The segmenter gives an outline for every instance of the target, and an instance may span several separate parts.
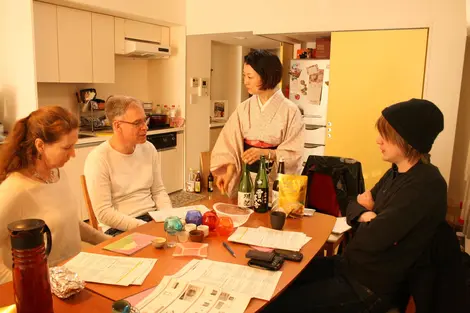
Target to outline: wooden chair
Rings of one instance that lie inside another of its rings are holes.
[[[81,175],[80,177],[82,190],[83,192],[85,203],[87,207],[90,222],[91,226],[97,230],[100,230],[100,227],[98,226],[98,222],[94,212],[87,188],[86,180],[84,175]]]
[[[200,164],[201,178],[202,180],[201,185],[203,190],[207,190],[207,183],[210,170],[211,151],[207,151],[209,152],[201,152],[200,157]]]

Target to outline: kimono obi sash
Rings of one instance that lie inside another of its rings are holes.
[[[244,151],[245,151],[251,148],[270,149],[275,149],[278,147],[261,141],[256,141],[244,139]],[[257,173],[259,169],[260,162],[259,160],[250,165],[248,164],[247,163],[247,167],[249,171],[253,173]],[[266,165],[268,175],[271,170],[273,165],[273,161],[271,160],[267,160]]]

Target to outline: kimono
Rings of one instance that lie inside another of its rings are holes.
[[[299,174],[301,170],[304,141],[304,126],[300,111],[296,105],[284,97],[280,89],[268,100],[264,109],[260,108],[258,96],[253,96],[241,103],[230,117],[219,136],[211,155],[211,171],[216,176],[225,175],[228,164],[235,164],[235,174],[228,188],[228,196],[233,197],[236,193],[242,170],[242,156],[244,151],[251,147],[276,149],[277,159],[283,158],[285,165],[285,174]],[[276,176],[277,166],[275,165],[269,175],[271,184]],[[252,175],[256,173],[251,165]]]

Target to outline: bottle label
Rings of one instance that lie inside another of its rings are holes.
[[[272,208],[274,208],[278,206],[279,196],[279,191],[273,190],[272,193]]]
[[[201,186],[200,181],[196,181],[194,185],[194,190],[196,193],[200,193],[201,191]]]
[[[238,206],[242,208],[250,208],[253,206],[252,197],[252,193],[238,192]]]
[[[267,188],[256,188],[254,194],[254,208],[256,212],[258,212],[263,213],[268,211],[268,192]]]
[[[208,183],[208,191],[213,191],[213,183],[214,182],[210,181]]]

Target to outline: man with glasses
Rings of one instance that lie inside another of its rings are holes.
[[[104,232],[113,236],[143,224],[151,220],[147,212],[156,210],[171,209],[172,205],[161,178],[161,158],[160,154],[151,143],[146,140],[148,119],[144,112],[142,102],[129,96],[110,96],[106,102],[105,107],[105,113],[113,129],[113,136],[94,149],[88,156],[85,163],[85,175],[88,189],[94,212]]]

